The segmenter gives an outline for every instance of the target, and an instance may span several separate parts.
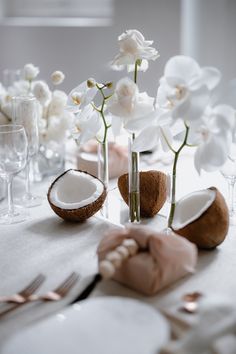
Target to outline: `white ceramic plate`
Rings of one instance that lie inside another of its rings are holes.
[[[150,306],[139,301],[131,299],[119,297],[102,297],[89,299],[74,305],[62,312],[35,325],[23,330],[8,340],[2,349],[1,354],[100,354],[157,354],[162,346],[167,343],[170,334],[168,323],[159,312]]]

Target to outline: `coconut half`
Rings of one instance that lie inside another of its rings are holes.
[[[214,187],[211,188],[194,192],[184,197],[177,202],[176,205],[172,226],[173,231],[194,243],[200,248],[209,249],[214,248],[223,242],[228,232],[229,224],[229,215],[227,206],[224,198],[220,192]]]
[[[106,197],[106,189],[102,181],[87,172],[79,170],[70,169],[58,177],[56,179],[49,188],[48,195],[48,200],[51,207],[57,215],[66,220],[77,221],[83,221],[95,214],[102,206]]]
[[[152,217],[157,214],[164,204],[167,198],[167,178],[166,174],[160,171],[152,170],[144,171],[140,172],[140,212],[141,216],[146,217]],[[128,206],[129,202],[128,176],[129,174],[125,174],[120,176],[118,180],[118,187],[120,192],[123,199]]]

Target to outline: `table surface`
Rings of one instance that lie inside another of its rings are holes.
[[[44,197],[43,205],[29,209],[29,217],[26,222],[8,226],[0,226],[0,295],[6,295],[20,289],[39,273],[44,273],[47,277],[39,292],[50,290],[60,283],[71,271],[77,271],[80,275],[80,280],[67,297],[63,301],[47,304],[31,304],[24,306],[0,320],[0,343],[4,342],[7,337],[22,328],[48,315],[56,312],[67,306],[86,285],[91,280],[91,276],[97,272],[96,248],[106,232],[115,227],[121,227],[127,220],[128,210],[121,199],[113,181],[110,188],[109,197],[109,221],[102,217],[99,213],[82,224],[64,222],[53,213],[46,199],[46,193],[53,177],[34,185],[33,192]],[[158,309],[168,308],[177,302],[183,294],[188,292],[199,291],[205,294],[221,293],[235,299],[236,287],[235,271],[236,267],[236,230],[235,226],[231,226],[225,242],[213,251],[200,251],[196,273],[177,282],[152,297],[145,297],[111,280],[100,282],[90,297],[105,296],[120,296],[136,298],[146,302]],[[180,160],[178,171],[177,198],[194,190],[216,185],[223,194],[227,192],[226,183],[219,172],[210,174],[204,173],[200,178],[194,170],[191,157],[187,151]],[[141,221],[158,231],[165,227],[169,206],[167,202],[159,215],[151,219]],[[152,161],[142,163],[142,169],[158,169],[166,172],[170,170],[170,165],[162,161],[156,161],[154,156]],[[22,181],[18,177],[15,182],[15,196],[22,190]]]

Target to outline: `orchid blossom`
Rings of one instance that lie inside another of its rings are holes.
[[[144,36],[137,30],[128,30],[122,34],[118,38],[118,42],[120,51],[118,55],[114,59],[111,64],[112,68],[116,70],[122,70],[127,66],[128,71],[136,71],[134,70],[146,71],[148,68],[148,60],[156,60],[159,56],[158,52],[155,48],[151,47],[153,41],[149,41],[145,40]]]
[[[102,123],[98,112],[90,105],[86,105],[84,109],[77,113],[75,124],[75,130],[72,134],[74,139],[76,140],[79,145],[81,145],[85,143],[96,136],[102,126]]]
[[[98,89],[96,85],[92,86],[92,87],[88,85],[88,81],[86,80],[79,85],[70,92],[68,96],[67,107],[68,110],[74,113],[77,113],[83,109],[86,105],[90,104],[93,100],[98,91]]]
[[[109,100],[107,104],[107,108],[110,113],[114,116],[112,120],[120,120],[126,130],[133,133],[137,131],[150,124],[154,119],[156,115],[154,109],[154,98],[148,96],[146,92],[140,93],[138,87],[131,79],[127,78],[122,78],[117,84],[113,96]]]

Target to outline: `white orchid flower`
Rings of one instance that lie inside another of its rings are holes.
[[[142,130],[140,134],[136,138],[133,143],[132,150],[136,152],[140,152],[153,149],[157,146],[160,141],[162,148],[165,152],[169,151],[173,141],[176,135],[177,135],[185,129],[184,124],[179,120],[173,124],[170,116],[166,115],[163,110],[157,110],[155,119],[151,125]]]
[[[229,153],[230,147],[232,140],[232,133],[235,126],[235,110],[231,106],[225,105],[219,105],[213,108],[208,107],[201,121],[197,124],[193,124],[190,128],[190,133],[188,141],[198,145],[195,155],[194,160],[195,167],[200,175],[201,169],[202,169],[208,172],[218,170],[225,162]]]
[[[154,98],[148,96],[146,92],[140,93],[138,87],[130,78],[124,78],[119,80],[114,93],[107,103],[107,108],[109,112],[117,118],[114,119],[121,119],[123,122],[124,128],[131,132],[134,132],[138,131],[146,126],[151,123],[155,116],[154,107]]]
[[[38,67],[34,66],[33,64],[29,63],[24,66],[23,73],[24,79],[28,81],[31,81],[35,79],[39,73],[40,72]]]
[[[201,68],[195,60],[186,56],[175,56],[170,59],[165,66],[164,75],[161,79],[157,95],[157,102],[160,107],[170,110],[173,119],[175,120],[180,118],[186,122],[190,122],[198,120],[202,115],[209,102],[211,92],[218,83],[221,77],[220,73],[216,68],[208,67]]]
[[[95,84],[95,86],[88,85],[88,81],[85,81],[71,91],[68,96],[67,105],[67,109],[72,112],[77,113],[87,105],[92,102],[98,90],[98,89]]]
[[[148,60],[156,60],[159,56],[159,55],[156,49],[152,47],[153,41],[149,41],[145,40],[144,36],[137,30],[128,30],[122,34],[118,38],[118,42],[120,50],[119,54],[115,57],[111,64],[114,69],[122,69],[127,65],[128,70],[132,70],[136,61],[139,60],[145,62],[139,66],[139,70],[146,71],[148,67]]]
[[[83,110],[77,114],[77,118],[75,123],[76,129],[72,134],[74,138],[77,142],[80,146],[81,145],[93,138],[97,135],[102,126],[102,122],[98,112],[89,104],[89,105],[85,106]]]

